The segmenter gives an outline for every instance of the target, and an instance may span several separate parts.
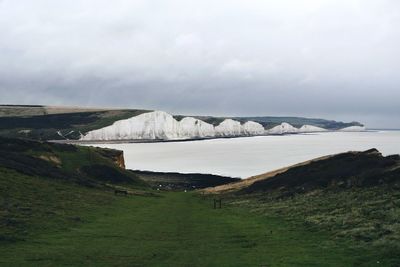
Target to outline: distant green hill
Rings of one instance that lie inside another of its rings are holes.
[[[217,125],[227,118],[230,118],[244,123],[249,120],[257,122],[261,124],[268,129],[280,124],[283,122],[287,122],[293,126],[298,128],[304,125],[311,125],[331,130],[336,130],[351,126],[363,126],[363,124],[356,122],[348,122],[348,123],[331,120],[313,118],[295,117],[281,117],[267,116],[245,117],[223,117],[201,116],[192,116],[214,125]],[[179,120],[186,116],[173,116]]]
[[[0,106],[0,136],[9,137],[13,137],[28,138],[38,140],[54,140],[79,139],[81,133],[83,133],[110,125],[116,121],[129,118],[147,112],[146,110],[110,110],[74,108],[54,108],[56,107],[47,108],[44,106]]]
[[[283,122],[287,122],[293,126],[298,128],[304,125],[311,125],[331,130],[336,130],[351,126],[362,126],[364,125],[356,121],[347,123],[338,121],[322,119],[314,118],[292,117],[275,117],[267,116],[265,117],[247,117],[244,119],[254,121],[259,123],[265,126],[266,125],[272,127],[282,123]],[[235,118],[233,119],[243,120],[243,118]]]

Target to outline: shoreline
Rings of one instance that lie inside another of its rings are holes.
[[[78,145],[81,144],[85,145],[98,144],[118,144],[141,143],[157,143],[178,142],[201,141],[207,140],[224,139],[233,139],[238,138],[257,137],[278,136],[297,135],[301,135],[316,134],[325,133],[342,132],[340,131],[331,130],[333,131],[310,132],[296,133],[271,134],[247,136],[246,135],[240,136],[212,137],[197,138],[179,139],[173,139],[169,140],[163,139],[128,139],[106,140],[74,140],[70,139],[66,140],[47,140],[47,142],[66,144],[74,144]],[[374,132],[379,130],[366,130],[364,131],[358,131],[361,132]]]

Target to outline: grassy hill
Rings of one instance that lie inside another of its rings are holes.
[[[89,131],[108,126],[118,120],[127,119],[149,111],[151,110],[128,109],[94,109],[75,107],[57,107],[34,105],[0,105],[0,136],[7,137],[11,137],[28,138],[38,140],[53,140],[78,139],[83,134]],[[234,117],[232,118],[242,122],[253,120],[262,124],[267,128],[271,128],[283,122],[287,122],[297,127],[308,124],[334,130],[355,125],[362,125],[357,122],[346,123],[320,119],[314,119],[294,117]],[[228,117],[194,116],[214,125],[218,124]],[[175,118],[179,120],[185,116],[176,115]]]
[[[378,254],[380,259],[386,260],[390,266],[400,266],[400,226],[399,222],[400,214],[400,155],[395,155],[384,157],[375,149],[362,152],[349,152],[320,158],[254,177],[249,180],[206,189],[205,192],[218,195],[234,206],[244,208],[254,213],[282,219],[300,227],[306,227],[311,230],[325,231],[331,234],[334,239],[345,238],[354,242],[353,248],[370,248]]]
[[[26,239],[32,232],[77,224],[82,220],[81,215],[94,207],[105,205],[113,200],[113,188],[124,188],[141,191],[148,189],[147,184],[132,173],[121,168],[121,151],[64,145],[16,139],[0,138],[0,243]]]

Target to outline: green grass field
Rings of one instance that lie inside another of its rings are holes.
[[[169,192],[150,197],[141,196],[117,197],[112,196],[108,204],[92,205],[91,210],[86,207],[70,207],[77,217],[84,213],[80,222],[35,231],[23,241],[0,243],[0,266],[389,266],[371,251],[352,249],[348,241],[334,239],[327,233],[307,229],[280,219],[253,214],[238,206],[224,205],[222,209],[213,209],[212,199],[205,199],[194,193],[185,193]]]

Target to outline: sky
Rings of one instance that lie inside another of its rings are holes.
[[[158,109],[177,114],[198,115],[243,116],[267,115],[319,117],[344,121],[359,121],[371,128],[400,128],[400,0],[204,0],[200,1],[182,0],[106,0],[0,0],[0,104],[35,104]]]

